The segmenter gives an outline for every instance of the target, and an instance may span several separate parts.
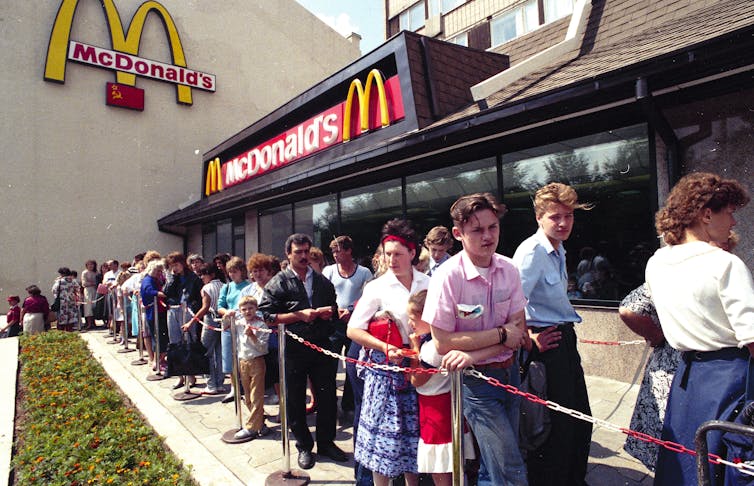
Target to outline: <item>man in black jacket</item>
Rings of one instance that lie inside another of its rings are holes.
[[[335,290],[331,282],[309,266],[309,251],[313,243],[308,235],[297,233],[288,237],[285,246],[286,254],[290,264],[267,283],[259,309],[263,314],[267,323],[273,326],[282,323],[287,329],[311,343],[326,349],[330,348],[329,338],[334,329],[334,319],[338,316]],[[306,414],[306,396],[307,378],[311,380],[317,403],[316,429],[317,453],[339,462],[347,461],[346,454],[334,444],[337,411],[335,371],[330,358],[286,336],[286,371],[287,413],[290,428],[297,440],[298,464],[303,469],[313,468],[315,460],[312,452],[314,441],[307,425]]]

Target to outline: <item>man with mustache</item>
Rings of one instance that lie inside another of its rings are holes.
[[[326,349],[330,348],[330,336],[334,330],[334,320],[339,316],[334,286],[329,280],[309,266],[309,252],[313,242],[308,235],[297,233],[287,237],[285,248],[289,264],[286,269],[278,273],[267,283],[259,309],[269,325],[285,324],[285,328],[309,342]],[[338,462],[347,461],[347,455],[334,444],[337,411],[335,369],[332,365],[331,358],[308,347],[287,336],[285,346],[286,372],[287,413],[290,428],[297,442],[298,464],[303,470],[313,468],[315,461],[313,453],[314,440],[308,428],[306,416],[306,396],[307,378],[311,381],[318,403],[316,422],[317,453]]]

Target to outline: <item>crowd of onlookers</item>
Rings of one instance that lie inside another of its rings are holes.
[[[521,370],[540,362],[545,371],[547,399],[587,415],[591,412],[575,334],[581,319],[568,298],[598,282],[607,265],[599,252],[581,251],[577,281],[569,281],[564,246],[573,228],[575,210],[591,210],[570,186],[554,182],[539,189],[533,199],[538,230],[520,244],[511,259],[497,254],[501,220],[507,208],[487,192],[462,196],[449,208],[453,228],[437,226],[421,239],[410,221],[395,218],[384,224],[371,270],[355,262],[351,237],[338,236],[328,243],[332,264],[307,234],[295,233],[284,242],[285,260],[256,252],[247,259],[220,253],[207,263],[200,255],[149,251],[120,266],[114,259],[98,270],[95,261],[88,261],[80,279],[65,267],[51,289],[59,330],[90,329],[100,320],[122,339],[135,335],[143,344],[154,372],[165,371],[167,345],[190,337],[202,342],[210,363],[202,394],[223,396],[223,402],[242,394],[251,414],[234,439],[251,440],[268,434],[267,424],[280,418],[264,416],[264,400],[280,395],[277,338],[270,333],[283,326],[313,347],[285,336],[286,416],[298,450],[298,466],[309,470],[320,455],[341,462],[348,457],[334,442],[337,419],[353,424],[355,476],[358,485],[387,485],[392,477],[403,476],[407,485],[417,485],[421,474],[430,475],[436,485],[450,484],[454,464],[450,415],[450,380],[447,374],[395,371],[375,365],[396,364],[415,369],[443,368],[450,371],[471,367],[502,384],[520,386]],[[656,228],[666,244],[648,261],[645,283],[624,299],[619,313],[629,327],[648,340],[655,350],[647,365],[631,428],[693,449],[695,429],[707,419],[733,420],[749,399],[745,387],[754,345],[754,287],[750,271],[731,251],[735,244],[733,212],[750,201],[740,183],[707,173],[693,173],[679,180],[656,217]],[[592,424],[562,413],[550,413],[549,434],[531,442],[519,428],[519,397],[483,379],[467,374],[461,383],[465,418],[463,446],[469,473],[478,485],[585,485]],[[625,449],[656,473],[655,485],[696,484],[695,459],[629,437]],[[51,307],[35,285],[20,309],[18,296],[9,296],[8,333],[44,331]],[[335,383],[338,361],[318,351],[320,347],[358,360],[346,363],[346,381],[339,405]],[[710,465],[715,481],[737,484],[737,472]],[[725,437],[713,436],[709,451],[725,456]],[[197,386],[197,376],[182,376],[173,388]],[[233,369],[233,347],[236,351],[239,381],[226,382]],[[307,423],[307,414],[316,414],[314,436]],[[452,256],[449,251],[457,240],[463,249]]]

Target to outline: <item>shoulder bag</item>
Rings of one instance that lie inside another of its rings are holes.
[[[519,447],[523,453],[534,451],[543,445],[549,436],[551,427],[550,411],[546,406],[524,399],[520,403],[519,438]],[[545,366],[543,362],[532,360],[530,352],[528,357],[521,367],[521,383],[519,389],[523,392],[533,394],[542,399],[547,401],[547,383]]]
[[[179,342],[169,344],[167,350],[167,376],[185,376],[209,374],[209,360],[206,354],[206,349],[199,340],[195,340],[189,332],[183,332],[183,339]]]
[[[60,291],[61,281],[58,281],[58,288],[56,294],[55,299],[53,303],[50,307],[50,310],[56,313],[60,312],[61,302]]]

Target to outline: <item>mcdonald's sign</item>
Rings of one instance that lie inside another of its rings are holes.
[[[205,189],[205,195],[208,196],[216,192],[222,191],[223,187],[222,178],[222,171],[219,157],[209,162],[206,174]]]
[[[149,0],[140,5],[130,22],[127,33],[123,29],[120,15],[113,0],[101,0],[111,39],[111,49],[94,46],[70,39],[73,21],[79,0],[62,0],[50,36],[45,67],[44,80],[64,83],[66,67],[68,60],[116,71],[116,84],[131,87],[135,86],[137,76],[146,77],[176,84],[177,103],[192,105],[192,88],[214,92],[216,83],[215,75],[194,70],[187,67],[186,59],[176,25],[170,13],[157,1]],[[172,65],[139,57],[138,51],[147,16],[151,11],[160,17],[165,28],[172,57]]]
[[[220,159],[216,158],[208,162],[204,190],[206,196],[259,176],[269,171],[297,161],[318,152],[355,138],[367,132],[388,126],[393,122],[404,118],[405,114],[398,75],[394,76],[386,80],[378,70],[372,69],[363,85],[359,79],[353,79],[350,84],[345,101],[340,103],[248,150],[221,163]],[[378,96],[373,96],[373,86]]]

